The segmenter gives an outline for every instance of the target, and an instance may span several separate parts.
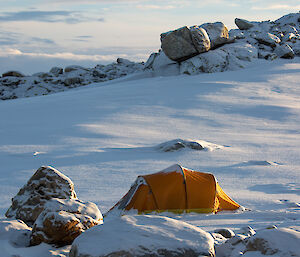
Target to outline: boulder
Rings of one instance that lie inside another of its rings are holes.
[[[16,220],[0,219],[0,240],[6,240],[12,245],[15,247],[25,247],[29,246],[29,241],[31,232],[31,228],[27,226],[24,222],[20,220]]]
[[[213,232],[218,233],[220,234],[226,238],[233,238],[231,237],[235,236],[235,234],[232,230],[227,228],[222,228],[224,229],[217,229]]]
[[[70,78],[66,78],[64,81],[65,86],[69,86],[68,87],[73,85],[80,84],[81,84],[83,80],[81,79],[83,78],[77,77],[68,77]]]
[[[256,33],[254,36],[255,39],[261,44],[262,44],[273,47],[273,48],[276,47],[276,44],[279,44],[281,41],[277,36],[268,32],[266,33]]]
[[[57,67],[52,67],[49,72],[56,76],[58,76],[62,74],[63,74],[63,68]]]
[[[163,33],[161,36],[161,47],[167,57],[174,61],[180,62],[189,58],[196,55],[198,53],[193,43],[191,33],[189,29],[186,26],[167,33]]]
[[[196,256],[215,256],[214,251],[214,240],[210,234],[197,227],[184,222],[173,219],[167,217],[151,215],[133,215],[129,216],[125,215],[121,217],[109,219],[105,221],[104,225],[94,227],[88,230],[75,239],[72,245],[69,256],[72,257],[93,257],[116,256],[149,256],[153,257],[164,256]]]
[[[66,200],[53,198],[46,203],[43,211],[38,217],[33,226],[30,243],[33,245],[37,245],[43,242],[45,243],[52,244],[59,246],[71,244],[76,237],[86,230],[92,227],[103,223],[103,218],[101,213],[98,208],[94,203],[81,201],[77,199]]]
[[[53,198],[68,199],[77,199],[76,194],[74,190],[74,185],[72,181],[66,176],[57,170],[49,166],[41,166],[28,181],[26,185],[21,188],[18,193],[12,200],[12,204],[7,211],[5,215],[9,218],[13,218],[20,219],[29,225],[33,224],[44,208],[45,203],[49,200]]]
[[[280,45],[277,45],[274,51],[278,57],[288,59],[293,59],[295,55],[295,54],[293,50],[288,44],[284,43]]]
[[[3,72],[2,77],[24,77],[24,76],[21,72],[15,71],[9,71],[4,73]]]
[[[64,72],[66,72],[66,73],[78,70],[81,70],[88,71],[88,69],[78,65],[72,65],[65,67]]]
[[[206,23],[201,25],[200,27],[204,29],[207,33],[209,37],[210,41],[211,48],[213,49],[217,47],[226,43],[232,42],[232,41],[229,37],[229,35],[227,27],[221,22],[217,22],[213,23]]]
[[[265,229],[258,232],[248,240],[244,253],[248,252],[257,251],[264,255],[272,255],[276,254],[276,256],[299,256],[299,247],[300,237],[299,226],[298,229],[284,228]]]
[[[200,53],[207,52],[210,48],[210,40],[206,31],[202,28],[198,26],[194,26],[190,27],[190,29],[191,34],[193,43],[195,47],[199,54]]]
[[[253,23],[244,19],[237,18],[236,17],[234,21],[236,25],[240,30],[247,30],[253,27],[254,25]]]

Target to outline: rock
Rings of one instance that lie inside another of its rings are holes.
[[[231,237],[235,236],[235,234],[232,230],[227,228],[222,228],[224,229],[217,229],[213,232],[218,233],[220,234],[226,238],[233,238]]]
[[[29,246],[29,241],[31,232],[31,228],[26,225],[23,221],[19,220],[14,220],[0,219],[0,240],[8,240],[10,244],[11,244],[15,247],[25,247]],[[1,252],[1,257],[3,253],[4,252]],[[3,250],[2,248],[1,251]]]
[[[179,65],[177,62],[173,61],[167,57],[163,51],[161,51],[155,55],[153,57],[149,56],[154,59],[152,60],[147,61],[148,68],[152,69],[154,76],[168,76],[179,75]],[[151,67],[150,67],[150,63],[152,62]]]
[[[295,55],[294,51],[293,50],[288,44],[284,43],[281,45],[277,45],[274,51],[278,57],[288,59],[293,59]]]
[[[201,25],[200,27],[204,29],[207,33],[209,37],[211,46],[212,50],[213,49],[217,47],[226,43],[231,42],[231,39],[229,39],[229,36],[227,27],[221,22],[217,22],[213,23],[206,23]]]
[[[244,235],[247,236],[251,236],[255,235],[256,232],[255,231],[251,226],[246,226],[248,227],[242,227],[239,232],[239,233]]]
[[[15,71],[9,71],[4,73],[3,72],[2,77],[24,77],[24,76],[21,72]]]
[[[180,62],[185,60],[191,57],[196,55],[198,53],[193,43],[190,31],[186,26],[184,27],[183,27],[165,34],[160,38],[162,38],[161,47],[167,57],[174,61]]]
[[[38,217],[33,226],[32,233],[30,241],[31,245],[37,245],[43,242],[60,246],[71,244],[76,237],[86,230],[92,227],[103,223],[103,218],[101,213],[98,208],[94,203],[81,201],[77,199],[66,200],[53,198],[45,204],[43,212]]]
[[[117,62],[118,64],[127,65],[134,65],[135,63],[127,59],[123,58],[117,58]]]
[[[190,148],[196,150],[203,150],[204,148],[199,142],[195,141],[178,139],[173,140],[169,141],[168,141],[158,145],[156,148],[161,151],[165,152],[169,152],[176,151],[183,148]]]
[[[79,77],[69,77],[71,78],[66,78],[64,81],[65,86],[71,86],[77,84],[81,84],[83,80]]]
[[[72,65],[65,67],[64,72],[66,72],[66,73],[78,70],[81,70],[88,71],[88,69],[78,65]]]
[[[125,215],[119,218],[110,219],[105,221],[104,225],[94,227],[88,230],[75,239],[72,245],[69,256],[72,257],[81,257],[128,256],[149,256],[153,257],[164,256],[185,256],[189,257],[196,256],[215,256],[214,251],[214,240],[210,234],[197,227],[184,222],[166,217],[153,215],[133,215],[129,216]]]
[[[236,26],[241,30],[247,30],[253,27],[254,25],[253,23],[246,20],[245,19],[235,18],[234,23],[235,21]]]
[[[74,185],[72,181],[67,177],[57,170],[49,166],[41,166],[29,180],[26,185],[23,186],[18,193],[12,200],[12,205],[7,211],[5,215],[9,218],[13,218],[20,219],[29,225],[33,224],[44,208],[45,203],[49,200],[53,198],[68,199],[77,199],[76,194],[74,190]]]
[[[51,73],[56,76],[58,76],[62,74],[63,74],[63,68],[57,67],[53,67],[50,69],[50,73]]]
[[[267,45],[267,46],[276,47],[276,44],[279,44],[281,41],[277,36],[268,32],[269,33],[256,33],[254,37],[259,43]]]
[[[264,255],[271,255],[276,254],[276,256],[299,256],[299,250],[300,234],[299,229],[295,230],[290,228],[277,228],[279,229],[273,228],[275,229],[267,229],[259,231],[253,236],[249,239],[245,249],[244,253],[248,252],[257,251]]]
[[[222,72],[228,69],[228,53],[222,50],[218,49],[215,50],[200,54],[181,63],[180,68],[180,73],[183,74],[194,75],[202,73],[205,73]]]
[[[208,35],[204,29],[198,26],[193,26],[189,28],[191,33],[193,43],[195,47],[199,54],[200,53],[207,52],[210,48],[210,40],[208,36]]]

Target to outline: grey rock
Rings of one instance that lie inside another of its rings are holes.
[[[185,60],[191,57],[196,55],[198,53],[193,43],[190,30],[185,26],[176,30],[172,31],[168,33],[164,36],[162,38],[161,47],[164,52],[168,58],[172,59],[171,60],[180,62]]]
[[[247,30],[253,27],[254,25],[253,23],[244,19],[237,18],[236,17],[234,21],[236,25],[240,30]]]
[[[229,37],[229,35],[227,27],[221,22],[216,22],[214,23],[206,23],[201,25],[200,27],[202,27],[207,33],[209,37],[212,50],[218,46],[222,45],[226,43],[232,42],[232,41]]]
[[[290,59],[294,58],[295,54],[293,50],[288,44],[284,43],[281,45],[277,45],[274,51],[277,55],[277,56],[281,58]]]
[[[64,80],[64,84],[67,86],[71,86],[77,84],[81,84],[82,80],[80,77],[70,77],[72,78],[67,78]]]
[[[24,77],[24,76],[21,72],[15,71],[9,71],[4,73],[3,72],[2,77]]]
[[[61,173],[57,170],[49,166],[43,166],[39,168],[23,187],[19,190],[18,194],[12,199],[12,204],[7,211],[5,215],[9,218],[14,218],[19,219],[23,221],[28,225],[32,225],[43,210],[45,203],[49,200],[53,198],[68,199],[77,199],[76,194],[74,190],[74,185],[72,181],[67,177]]]
[[[65,67],[64,72],[66,72],[66,73],[78,70],[83,70],[87,71],[88,69],[78,65],[73,65]]]
[[[202,28],[198,26],[193,26],[189,28],[191,33],[193,43],[198,53],[208,52],[206,51],[210,50],[210,40],[206,31]]]
[[[256,33],[254,36],[257,41],[262,44],[273,47],[276,47],[276,44],[279,44],[281,41],[277,36],[268,32],[266,33]]]
[[[57,67],[53,67],[50,69],[50,73],[51,73],[56,76],[58,76],[62,74],[63,74],[63,68]]]
[[[213,232],[218,233],[220,234],[226,238],[233,238],[231,237],[235,236],[235,234],[232,230],[227,228],[222,228],[224,229],[217,229]]]

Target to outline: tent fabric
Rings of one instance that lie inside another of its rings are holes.
[[[128,192],[111,210],[116,208],[120,210],[128,211],[134,209],[140,213],[161,212],[169,211],[177,213],[188,212],[209,213],[214,212],[214,213],[225,210],[236,210],[241,206],[234,201],[222,190],[213,174],[195,171],[179,166],[181,165],[176,164],[160,172],[152,174],[140,176],[138,177]]]

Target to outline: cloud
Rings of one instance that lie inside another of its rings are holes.
[[[271,5],[259,6],[255,6],[250,9],[254,10],[296,10],[300,9],[300,5],[296,5],[282,4],[269,4]]]
[[[30,11],[8,12],[4,12],[0,13],[0,22],[23,21],[28,21],[51,22],[63,22],[71,24],[94,20],[96,19],[90,18],[83,16],[81,12],[69,11],[45,11],[34,10]],[[105,20],[101,18],[99,19],[98,17],[97,21],[103,21]]]
[[[32,37],[31,40],[35,42],[47,44],[52,45],[56,45],[55,41],[51,40],[53,39],[42,38],[36,37]]]
[[[139,9],[148,10],[167,10],[176,8],[176,6],[172,5],[161,6],[157,5],[137,5],[138,10]]]

